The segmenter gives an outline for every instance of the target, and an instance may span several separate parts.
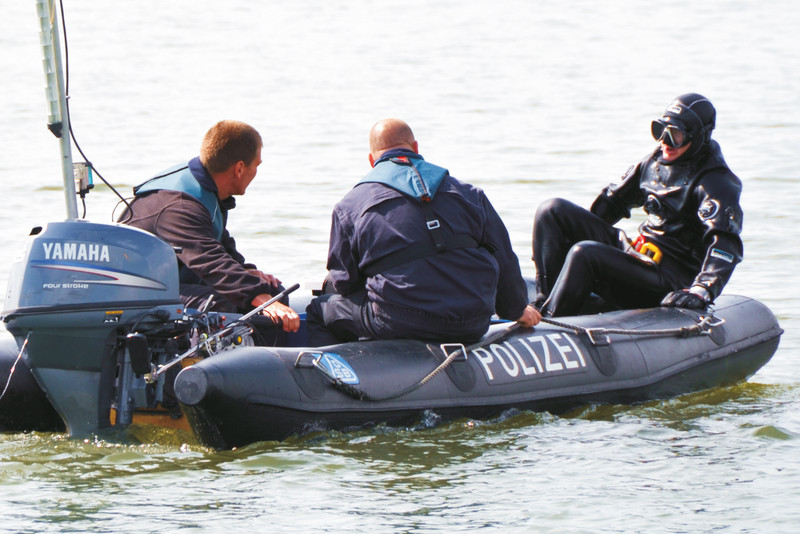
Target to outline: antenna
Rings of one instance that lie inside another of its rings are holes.
[[[62,168],[67,213],[68,219],[78,219],[78,214],[75,187],[75,182],[70,140],[69,115],[67,111],[62,62],[61,58],[60,41],[55,4],[55,0],[36,0],[41,29],[40,39],[44,57],[43,63],[46,85],[45,90],[48,107],[48,128],[60,141]]]

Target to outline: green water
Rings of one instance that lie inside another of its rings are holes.
[[[7,434],[0,437],[0,490],[5,496],[0,511],[6,525],[19,524],[18,532],[85,532],[152,531],[244,529],[267,532],[409,532],[454,531],[495,528],[505,532],[720,532],[761,532],[765,523],[771,532],[789,532],[798,516],[786,507],[786,495],[797,494],[797,460],[785,461],[797,448],[797,414],[786,413],[786,406],[798,403],[798,388],[749,383],[636,406],[589,406],[560,417],[530,413],[507,414],[494,421],[462,421],[436,426],[434,416],[412,429],[376,428],[349,433],[320,433],[279,443],[260,443],[231,451],[213,451],[193,443],[190,436],[180,436],[152,427],[136,427],[88,440],[72,440],[56,434]]]
[[[367,171],[367,131],[377,119],[397,115],[411,123],[425,158],[484,189],[507,225],[524,274],[531,277],[530,234],[535,206],[551,196],[564,196],[587,207],[600,190],[653,147],[648,124],[674,96],[693,90],[707,95],[718,109],[716,137],[731,168],[743,180],[744,258],[725,291],[758,299],[775,312],[785,333],[773,359],[746,384],[635,406],[589,406],[564,415],[518,413],[493,421],[461,421],[439,426],[433,413],[413,429],[374,428],[346,434],[326,433],[217,453],[199,446],[190,438],[140,427],[78,441],[56,434],[0,433],[0,532],[326,532],[403,533],[500,532],[795,533],[800,522],[800,320],[797,311],[800,270],[793,231],[800,226],[800,175],[796,165],[800,134],[799,4],[794,0],[747,2],[677,0],[667,3],[580,0],[406,1],[187,2],[64,0],[70,43],[70,105],[75,133],[89,160],[124,193],[161,169],[195,156],[203,133],[219,118],[242,119],[256,126],[266,141],[258,176],[230,216],[229,227],[246,258],[286,283],[317,284],[324,277],[331,208]],[[42,71],[34,1],[6,2],[0,22],[0,173],[4,200],[0,215],[0,287],[5,287],[9,268],[31,227],[65,216],[57,141],[47,130]],[[111,222],[116,196],[99,184],[86,199],[89,220]]]

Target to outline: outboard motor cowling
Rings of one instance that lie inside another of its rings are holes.
[[[113,224],[99,224],[82,221],[65,221],[52,223],[33,229],[22,253],[13,263],[5,302],[3,315],[32,312],[42,309],[57,311],[111,304],[128,306],[180,303],[177,262],[174,252],[170,246],[148,232],[129,226]]]
[[[65,422],[70,435],[81,435],[109,425],[109,416],[117,364],[116,355],[120,338],[135,325],[151,322],[162,322],[180,316],[182,309],[179,293],[177,261],[172,247],[151,234],[129,226],[68,220],[33,229],[19,258],[13,263],[2,315],[8,329],[15,337],[35,378]]]

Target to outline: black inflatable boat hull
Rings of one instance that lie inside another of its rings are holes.
[[[668,397],[705,388],[731,384],[749,378],[771,358],[777,348],[782,331],[770,310],[756,301],[742,297],[724,295],[712,311],[715,320],[723,320],[706,335],[682,338],[672,335],[646,336],[612,335],[594,341],[584,334],[542,324],[531,330],[520,329],[457,360],[422,387],[392,400],[362,400],[332,385],[332,380],[308,363],[322,353],[347,384],[372,398],[391,396],[427,376],[454,349],[408,340],[357,342],[316,349],[244,347],[205,360],[179,373],[174,389],[196,435],[204,444],[217,448],[229,448],[266,440],[279,440],[317,430],[358,428],[372,424],[406,425],[415,422],[428,409],[444,419],[490,417],[510,408],[558,413],[584,403],[630,403]],[[701,314],[690,310],[659,308],[566,318],[562,321],[588,328],[648,330],[688,328],[697,323]]]
[[[62,431],[66,429],[64,423],[36,381],[25,359],[19,356],[19,349],[13,337],[6,333],[0,333],[0,392],[2,396],[0,400],[0,431]]]

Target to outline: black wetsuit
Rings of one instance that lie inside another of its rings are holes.
[[[592,293],[601,297],[611,308],[656,307],[665,295],[671,291],[698,286],[704,289],[710,302],[719,295],[742,257],[741,227],[743,218],[739,202],[742,182],[728,169],[716,141],[709,141],[708,145],[689,161],[666,164],[661,161],[660,147],[628,171],[621,181],[605,188],[588,211],[563,199],[553,199],[542,204],[536,214],[533,237],[533,250],[540,290],[539,303],[544,313],[555,316],[572,315],[585,311]],[[649,218],[639,226],[640,239],[648,244],[643,251],[660,252],[659,262],[630,250],[630,244],[622,232],[612,225],[630,214],[630,208],[643,206]]]

